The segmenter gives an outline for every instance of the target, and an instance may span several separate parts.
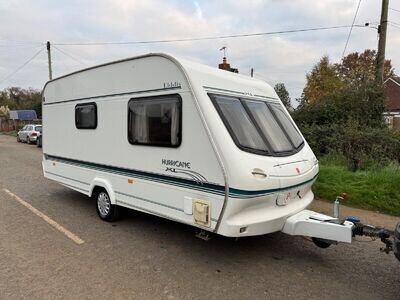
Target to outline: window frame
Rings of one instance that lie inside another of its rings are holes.
[[[274,102],[270,103],[267,101],[246,97],[227,95],[220,94],[214,93],[207,93],[217,112],[219,116],[224,124],[236,146],[243,151],[251,153],[265,156],[280,157],[284,157],[292,155],[297,153],[304,147],[305,143],[304,137],[299,133],[302,139],[302,143],[296,148],[293,143],[278,117],[276,115],[274,111],[270,107],[270,105],[279,104]],[[250,119],[257,131],[260,136],[266,145],[268,150],[266,151],[250,148],[242,145],[236,136],[232,128],[229,123],[226,119],[217,102],[216,96],[227,97],[232,97],[238,99],[244,108],[247,115]],[[292,150],[288,151],[283,151],[279,152],[273,151],[270,143],[263,133],[257,122],[247,106],[245,100],[258,101],[264,103],[268,108],[275,119],[280,128],[282,129],[283,133],[288,139],[293,148]],[[296,127],[294,128],[298,131]]]
[[[299,149],[304,145],[305,141],[304,137],[300,134],[300,132],[296,126],[293,125],[295,125],[294,121],[289,119],[290,120],[288,121],[293,123],[291,124],[298,133],[302,140],[302,142],[296,147],[289,134],[285,129],[280,119],[272,107],[273,105],[277,105],[274,103],[268,103],[267,105],[272,113],[276,119],[284,134],[285,134],[289,141],[292,145],[294,149]],[[280,109],[284,108],[282,107],[284,106],[280,105]],[[286,114],[284,110],[281,111],[285,114]]]
[[[81,130],[92,130],[97,129],[98,123],[98,113],[97,106],[96,102],[88,102],[86,103],[80,103],[76,105],[75,106],[75,125],[76,129]],[[94,127],[78,127],[77,114],[77,108],[84,106],[88,106],[86,105],[92,105],[94,106],[95,116],[95,123]]]
[[[230,135],[237,147],[246,152],[252,153],[255,154],[271,156],[272,154],[270,149],[269,144],[266,143],[263,137],[264,136],[260,136],[262,140],[266,145],[268,152],[261,150],[247,147],[242,145],[238,139],[234,131],[225,117],[221,109],[217,103],[215,96],[225,96],[227,95],[222,95],[211,93],[208,94],[208,95],[212,101],[213,104],[219,115]],[[254,124],[254,121],[251,115],[250,117],[248,113],[246,107],[244,107],[245,112],[246,112],[254,126],[259,135],[259,131],[258,124]],[[236,98],[241,102],[241,98],[239,97],[234,97]],[[229,96],[227,97],[231,97],[233,96]]]
[[[127,104],[127,137],[129,144],[133,145],[144,146],[154,147],[171,148],[178,148],[182,145],[183,128],[182,124],[183,106],[182,96],[178,93],[172,94],[157,95],[142,97],[134,98],[130,98]],[[179,131],[178,135],[179,143],[176,145],[167,145],[160,143],[150,143],[152,144],[137,142],[132,142],[130,134],[130,103],[137,101],[151,101],[151,99],[156,99],[165,98],[167,97],[176,97],[176,100],[178,100],[179,107]]]

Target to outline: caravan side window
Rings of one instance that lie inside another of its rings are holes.
[[[75,110],[75,120],[76,128],[79,129],[96,129],[97,127],[97,107],[96,103],[86,103],[84,104],[80,104],[76,105]]]
[[[181,113],[182,102],[181,97],[177,94],[173,95],[169,95],[140,98],[130,99],[128,106],[128,139],[131,144],[170,147],[177,147],[181,144],[182,128],[181,130],[182,111]]]

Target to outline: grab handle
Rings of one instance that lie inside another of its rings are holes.
[[[254,169],[251,173],[256,176],[256,175],[264,177],[267,177],[267,174],[262,170],[258,169]]]

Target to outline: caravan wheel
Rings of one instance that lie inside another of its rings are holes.
[[[325,241],[322,239],[317,238],[313,237],[312,236],[312,240],[317,247],[324,249],[330,247],[331,243],[329,243]]]
[[[100,218],[105,221],[112,222],[117,220],[119,216],[119,207],[116,205],[111,204],[111,201],[109,196],[106,190],[104,189],[98,189],[96,193],[95,193],[97,212]]]

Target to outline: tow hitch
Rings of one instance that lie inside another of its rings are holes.
[[[352,217],[348,217],[347,220],[354,222],[353,232],[353,236],[366,236],[374,238],[379,238],[385,246],[379,249],[387,254],[393,251],[396,258],[400,261],[400,223],[397,224],[394,231],[390,231],[386,229],[366,224],[361,223],[359,220]]]
[[[334,203],[334,217],[332,217],[308,210],[304,210],[288,218],[281,232],[291,235],[299,235],[311,237],[316,246],[322,248],[326,248],[333,244],[341,242],[351,243],[355,236],[366,236],[374,238],[379,238],[384,244],[380,251],[387,253],[393,252],[396,258],[400,261],[400,223],[397,224],[395,230],[391,231],[384,228],[379,227],[362,223],[358,218],[352,217],[341,218],[340,213],[340,201],[346,198],[346,193],[342,193],[342,195],[337,197]]]

